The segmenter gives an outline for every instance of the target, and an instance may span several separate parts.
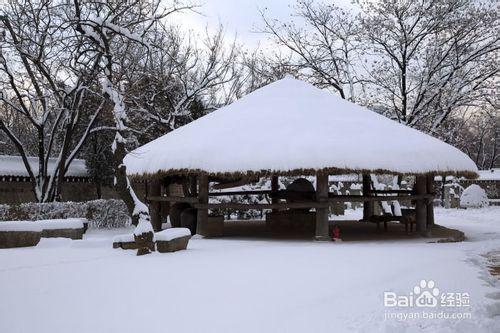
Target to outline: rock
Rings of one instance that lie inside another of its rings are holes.
[[[188,203],[176,203],[171,206],[169,214],[170,220],[170,222],[172,227],[181,227],[181,214],[184,210],[192,208]]]
[[[186,249],[191,236],[183,236],[178,238],[177,238],[167,241],[157,241],[156,243],[158,252],[163,253],[170,252],[174,252]]]
[[[187,228],[190,230],[192,235],[196,234],[197,228],[197,209],[193,208],[188,208],[183,211],[180,216],[180,227]]]
[[[315,201],[315,191],[314,187],[311,182],[304,178],[298,178],[286,187],[286,189],[289,193],[290,198],[286,199],[288,203],[291,203],[299,201],[303,202],[304,201]],[[310,210],[308,207],[303,209],[293,209],[296,211],[309,212]]]
[[[313,234],[315,230],[316,216],[316,212],[309,212],[301,210],[291,210],[274,212],[270,212],[266,214],[266,224],[270,227],[273,232],[278,234],[298,232],[301,233]]]

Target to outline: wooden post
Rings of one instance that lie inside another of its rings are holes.
[[[155,231],[161,231],[161,226],[162,222],[161,215],[161,203],[157,201],[149,202],[149,208],[152,226]],[[161,196],[161,182],[155,178],[150,181],[148,185],[148,196]]]
[[[425,235],[427,230],[427,209],[425,199],[416,199],[416,230],[420,232],[423,235]],[[420,175],[416,176],[415,189],[416,194],[418,195],[427,194],[427,187],[426,176]]]
[[[374,205],[372,201],[365,201],[363,204],[363,220],[367,221],[373,214],[373,207]],[[371,189],[371,179],[369,174],[363,174],[362,177],[362,191],[364,196],[368,195]]]
[[[146,202],[147,202],[147,198],[149,197],[148,186],[148,181],[147,179],[143,182],[145,182],[144,193],[143,201]]]
[[[330,240],[329,233],[328,214],[329,208],[316,208],[316,223],[315,240],[320,241],[326,241]],[[328,183],[328,174],[317,174],[316,179],[316,201],[321,202],[326,202],[328,199],[328,194],[329,190]]]
[[[197,195],[197,180],[195,175],[190,175],[188,179],[189,182],[190,192],[189,194],[194,197],[198,196]]]
[[[208,195],[209,187],[208,176],[205,174],[201,174],[197,176],[198,182],[198,202],[201,204],[208,204]],[[208,221],[208,209],[202,208],[197,210],[197,234],[204,236],[206,233]]]
[[[279,199],[274,197],[274,193],[275,194],[278,192],[279,188],[279,176],[274,176],[274,174],[271,178],[271,184],[272,198],[271,200],[273,204],[279,203],[280,200]],[[278,209],[273,209],[272,212],[274,213],[278,211]]]
[[[160,202],[160,216],[162,223],[167,220],[166,219],[168,215],[169,217],[170,211],[170,206],[171,206],[170,202],[165,201],[161,201],[163,202]],[[168,178],[164,178],[161,182],[161,195],[164,196],[168,196],[169,194],[169,185]]]
[[[430,226],[434,225],[434,197],[428,199],[427,204],[427,222],[428,230],[430,230]],[[434,182],[434,176],[430,175],[428,175],[426,179],[426,183],[427,193],[429,194],[433,194]]]
[[[444,173],[441,177],[442,181],[441,186],[441,206],[444,207],[445,207],[445,190],[446,180],[446,176]]]

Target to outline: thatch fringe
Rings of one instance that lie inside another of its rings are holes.
[[[129,174],[130,178],[136,181],[143,179],[156,179],[171,176],[185,176],[202,174],[222,179],[233,179],[246,177],[251,178],[258,177],[281,176],[312,176],[320,174],[336,175],[347,174],[389,174],[406,176],[425,175],[435,176],[437,175],[441,176],[443,175],[447,176],[464,177],[468,179],[475,179],[479,177],[477,173],[469,171],[433,171],[422,173],[405,173],[384,169],[359,169],[337,168],[333,167],[319,169],[307,168],[288,170],[266,170],[254,171],[252,170],[236,172],[209,172],[199,169],[177,169],[161,170],[155,173],[133,174]]]

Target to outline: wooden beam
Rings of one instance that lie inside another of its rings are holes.
[[[279,198],[274,195],[277,194],[279,190],[279,177],[277,176],[272,176],[271,179],[271,191],[272,197],[271,199],[273,204],[279,204],[280,200]],[[273,209],[273,212],[277,212],[279,210],[277,209]]]
[[[322,202],[309,201],[288,203],[266,204],[254,204],[230,203],[221,203],[205,204],[195,203],[192,205],[196,208],[215,209],[237,209],[241,210],[250,209],[293,209],[316,208],[328,208],[339,202],[361,202],[368,201],[373,202],[377,201],[408,200],[423,200],[433,196],[429,194],[424,194],[422,195],[389,196],[357,196],[353,195],[339,196],[333,196]]]
[[[218,190],[223,189],[236,187],[244,185],[251,183],[257,182],[259,179],[258,177],[254,177],[250,178],[245,177],[243,178],[235,180],[223,181],[222,180],[219,184],[215,184],[214,183],[213,188]]]
[[[189,185],[190,191],[190,196],[194,196],[193,197],[197,196],[197,180],[195,175],[190,175],[188,178]]]
[[[329,194],[329,201],[344,202],[379,202],[383,201],[406,200],[415,200],[428,199],[434,196],[431,194],[421,194],[401,195],[383,196],[347,195],[337,195]]]
[[[427,229],[427,209],[425,199],[416,199],[416,230],[420,232],[422,235],[426,235]],[[427,194],[427,183],[426,176],[419,175],[416,176],[415,189],[417,195],[423,195]]]
[[[199,201],[197,197],[189,197],[169,196],[148,196],[146,201],[153,202],[181,202],[194,203],[198,203]]]
[[[329,233],[328,215],[329,211],[329,207],[316,207],[316,221],[315,236],[315,240],[320,241],[326,241],[330,240]],[[328,204],[329,187],[328,184],[328,174],[318,174],[316,177],[316,197],[317,203],[322,204]]]
[[[389,190],[385,191],[372,191],[368,192],[368,195],[338,195],[332,192],[328,193],[329,198],[342,198],[351,199],[356,201],[387,201],[389,199],[397,200],[398,199],[409,199],[416,198],[412,190]],[[300,199],[305,196],[307,197],[310,193],[306,192],[285,190],[279,190],[275,192],[268,190],[250,190],[248,191],[237,191],[215,192],[210,192],[208,196],[220,196],[243,195],[269,195],[273,198],[284,199]],[[388,196],[378,196],[375,194],[392,194],[390,193],[400,194],[402,195]],[[350,200],[345,200],[339,199],[339,201],[348,201]],[[377,198],[386,199],[384,200],[380,200]],[[433,194],[429,193],[429,197]]]
[[[215,192],[211,192],[210,191],[209,196],[219,196],[238,195],[259,195],[266,194],[271,195],[273,191],[269,190],[250,190],[248,191],[233,191]]]
[[[208,195],[209,185],[208,176],[205,174],[201,174],[197,176],[198,182],[198,201],[200,205],[208,205]],[[197,214],[197,234],[204,236],[206,233],[208,221],[208,207],[199,206],[201,207],[195,207],[198,209]]]
[[[369,174],[363,174],[362,177],[362,189],[363,197],[368,197],[372,191],[371,186],[371,179]],[[373,201],[367,200],[363,202],[363,220],[368,220],[373,214],[374,209],[373,205]]]
[[[370,190],[366,193],[369,194],[388,194],[392,193],[399,194],[412,194],[415,192],[412,190]]]
[[[161,217],[161,206],[160,202],[156,201],[149,201],[149,208],[152,226],[155,231],[161,231],[161,226],[162,222]],[[155,178],[150,181],[148,185],[148,194],[155,196],[161,196],[161,182]]]

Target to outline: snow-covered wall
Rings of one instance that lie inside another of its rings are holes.
[[[0,176],[15,176],[30,177],[20,156],[0,155]],[[87,171],[84,160],[79,159],[75,159],[71,163],[65,176],[68,177],[88,177]],[[38,170],[38,157],[28,157],[28,161],[30,165],[33,170]],[[57,159],[51,157],[48,162],[48,172],[49,174],[53,172]]]

